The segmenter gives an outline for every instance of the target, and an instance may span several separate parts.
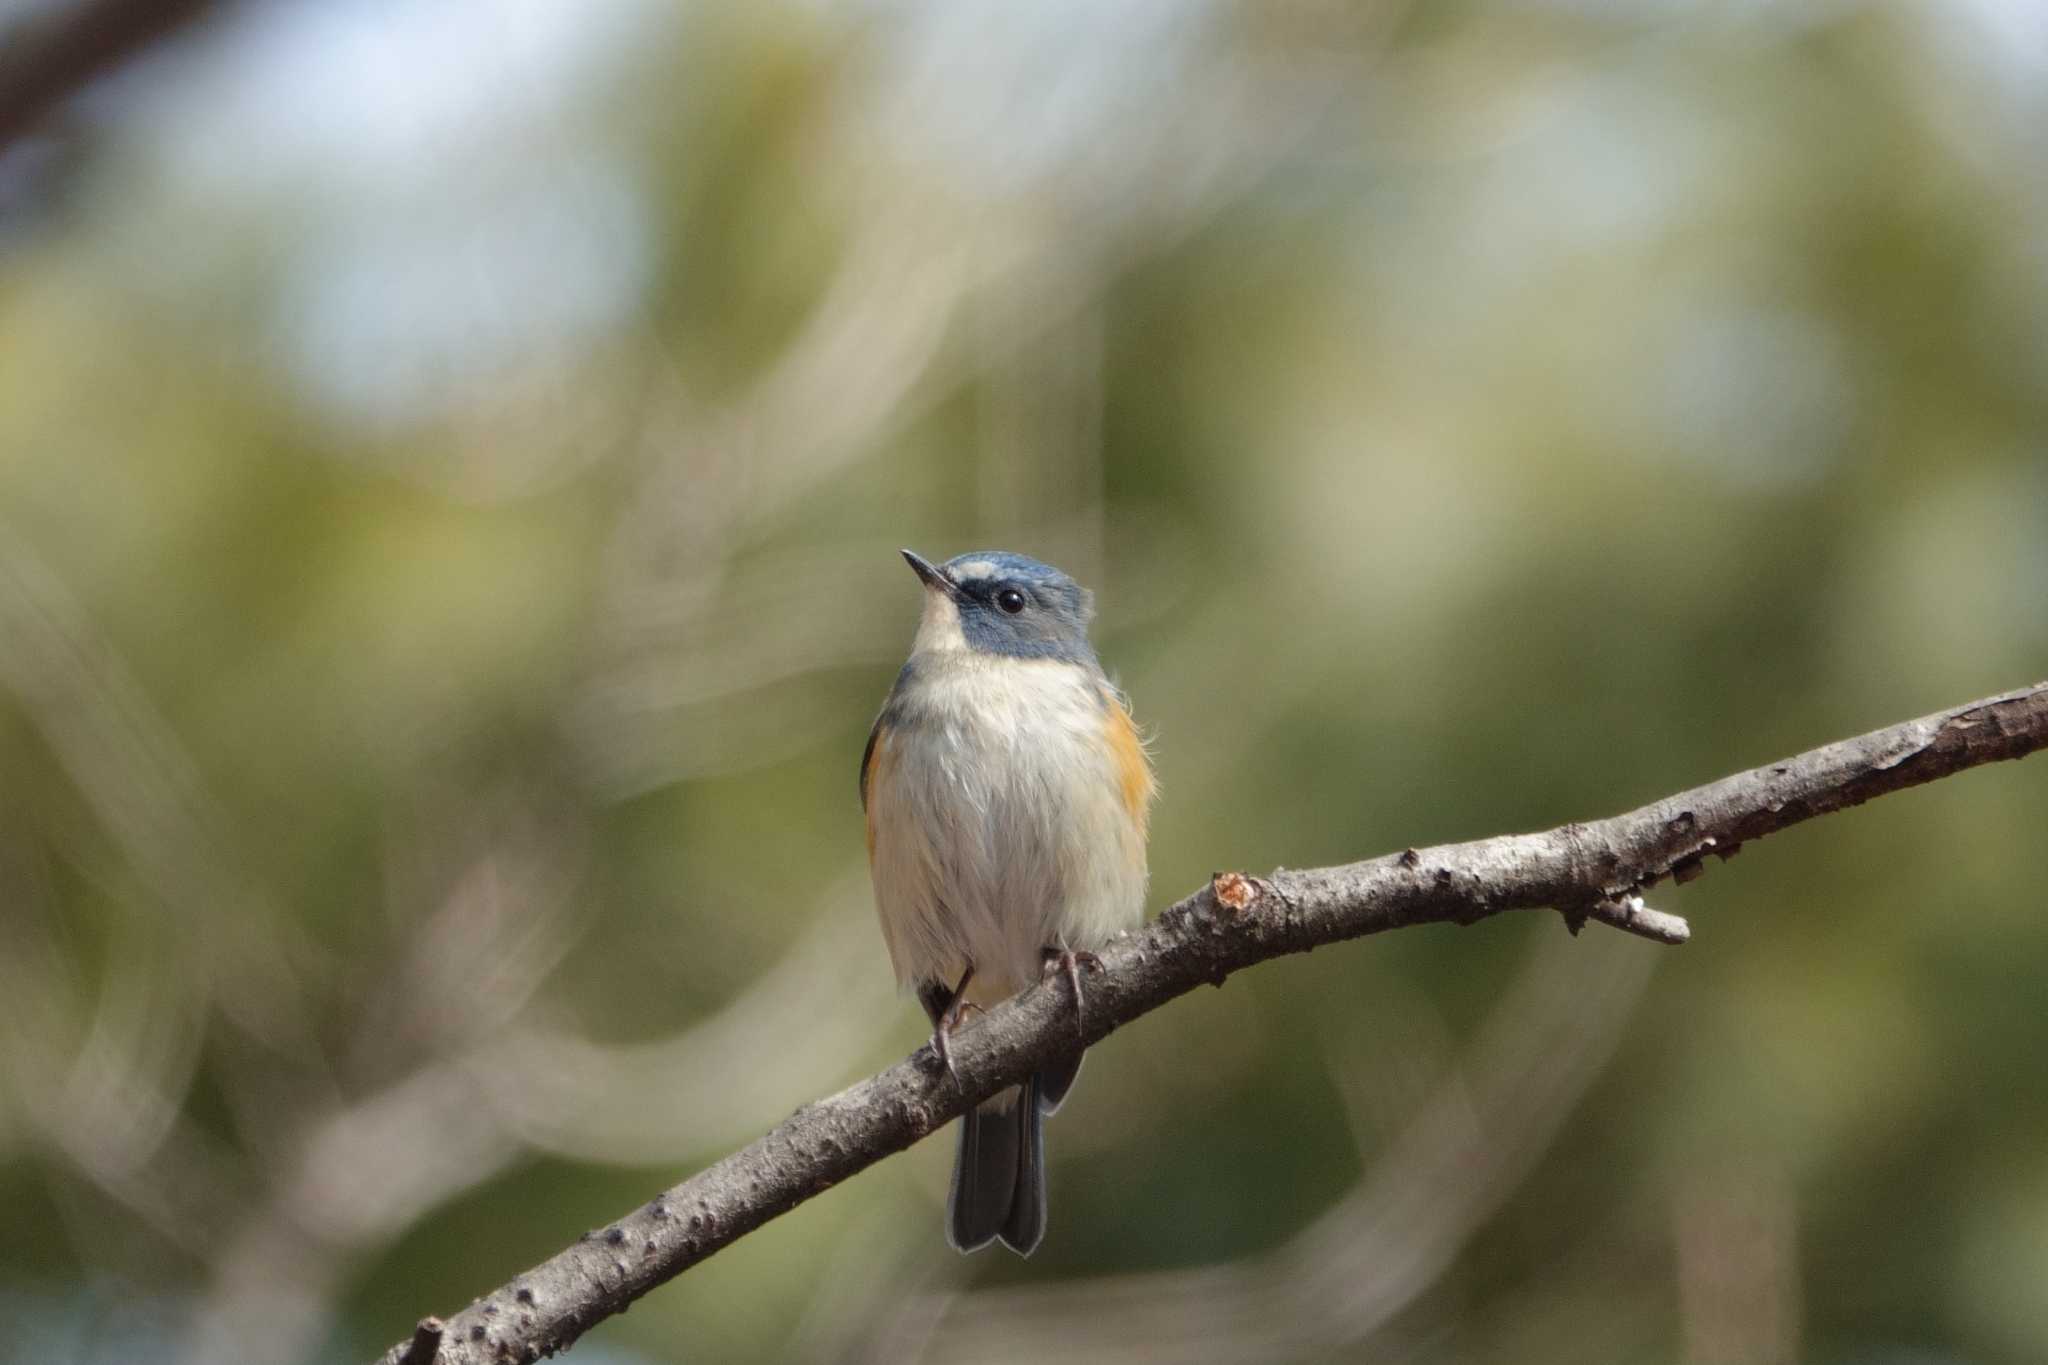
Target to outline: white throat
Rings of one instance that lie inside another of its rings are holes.
[[[920,624],[913,642],[913,654],[965,652],[968,648],[962,627],[958,605],[952,597],[944,591],[927,589]]]

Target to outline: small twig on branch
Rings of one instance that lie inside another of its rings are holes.
[[[1558,908],[1574,926],[1590,919],[1664,942],[1685,942],[1686,922],[1642,906],[1641,891],[1668,878],[1681,883],[1700,875],[1706,854],[1729,858],[1745,843],[1809,819],[1994,761],[2019,758],[2048,746],[2048,682],[1853,738],[1727,778],[1603,821],[1396,854],[1345,866],[1277,872],[1265,880],[1228,872],[1101,952],[1102,971],[1091,978],[1084,1036],[1090,1043],[1173,998],[1267,959],[1408,925],[1447,922],[1469,924],[1514,909]],[[1074,1015],[1060,990],[1037,988],[1007,1001],[952,1038],[956,1080],[947,1079],[928,1048],[846,1091],[802,1108],[765,1136],[568,1248],[450,1319],[439,1350],[444,1365],[537,1359],[564,1350],[590,1327],[774,1217],[932,1132],[976,1101],[1019,1081],[1073,1043]],[[414,1343],[401,1343],[383,1357],[382,1365],[403,1365]]]
[[[413,1338],[404,1347],[397,1365],[435,1365],[446,1326],[440,1318],[428,1315],[417,1324]]]
[[[1681,945],[1689,941],[1691,934],[1690,925],[1684,918],[1648,908],[1640,895],[1630,895],[1596,901],[1584,908],[1586,917],[1635,935],[1668,945]],[[1576,932],[1576,921],[1567,919]]]

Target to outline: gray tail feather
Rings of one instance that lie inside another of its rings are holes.
[[[948,1242],[962,1252],[975,1250],[998,1238],[1020,1255],[1029,1255],[1043,1237],[1046,1221],[1046,1188],[1043,1147],[1043,1110],[1039,1078],[1035,1076],[1019,1090],[991,1101],[962,1116],[947,1215]]]
[[[1038,1103],[1042,1112],[1047,1115],[1056,1113],[1070,1090],[1080,1070],[1084,1053],[1078,1049],[1069,1055],[1057,1059],[1037,1072]]]
[[[1017,1104],[1019,1140],[1015,1185],[1009,1210],[999,1234],[1004,1244],[1021,1256],[1030,1256],[1043,1238],[1047,1220],[1047,1192],[1043,1134],[1046,1109],[1037,1075],[1025,1086]]]

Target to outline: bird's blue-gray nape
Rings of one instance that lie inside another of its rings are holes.
[[[980,551],[954,556],[940,568],[956,585],[962,633],[970,649],[1019,659],[1048,659],[1099,666],[1086,632],[1092,615],[1092,596],[1064,572],[1026,556],[1004,551]]]

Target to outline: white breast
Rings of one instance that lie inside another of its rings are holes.
[[[1142,917],[1145,877],[1144,835],[1123,800],[1114,758],[1106,744],[1104,688],[1095,672],[1078,664],[937,651],[920,655],[920,666],[899,693],[869,794],[875,839],[873,869],[878,908],[899,981],[940,980],[950,987],[971,962],[977,975],[969,998],[989,1004],[1039,979],[1042,949],[1063,943],[1075,949],[1095,948]]]

